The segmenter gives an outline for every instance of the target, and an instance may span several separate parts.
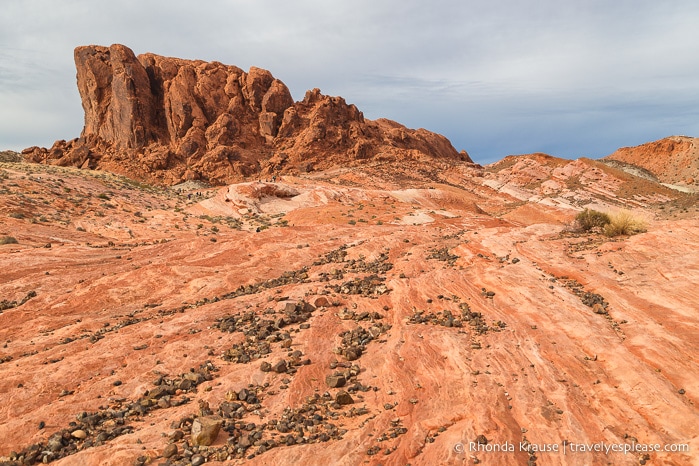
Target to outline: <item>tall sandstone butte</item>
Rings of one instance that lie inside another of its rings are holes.
[[[353,105],[349,105],[340,97],[325,96],[317,89],[308,91],[302,101],[294,102],[288,88],[268,71],[253,67],[247,73],[237,67],[220,63],[165,57],[149,53],[137,56],[127,47],[118,44],[108,47],[84,46],[74,49],[78,86],[85,115],[84,127],[80,137],[69,141],[57,141],[50,149],[34,147],[23,150],[25,157],[35,162],[106,170],[155,183],[169,185],[185,180],[201,179],[214,184],[233,182],[249,177],[350,165],[366,159],[401,161],[428,158],[472,162],[465,152],[458,153],[445,137],[422,129],[412,130],[390,120],[369,120]]]

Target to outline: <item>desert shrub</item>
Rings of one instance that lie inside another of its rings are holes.
[[[4,151],[0,151],[0,162],[18,163],[24,161],[21,154],[10,150],[6,150]]]
[[[633,214],[632,212],[624,210],[611,215],[609,223],[604,226],[603,231],[605,235],[610,237],[624,235],[631,235],[647,231],[646,230],[646,224],[643,219]]]
[[[577,214],[576,216],[574,225],[576,230],[588,232],[597,229],[602,229],[611,222],[610,216],[605,213],[585,208],[585,210]]]
[[[0,236],[0,245],[9,244],[16,244],[18,243],[17,239],[11,236]]]

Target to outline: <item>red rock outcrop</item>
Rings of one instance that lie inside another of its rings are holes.
[[[638,168],[631,170],[625,165],[618,167],[599,161],[583,158],[575,160],[562,159],[545,154],[537,153],[524,155],[510,156],[488,166],[482,175],[484,185],[521,201],[543,204],[553,208],[580,210],[588,208],[606,211],[612,211],[622,208],[645,208],[660,203],[670,202],[678,197],[677,191],[641,176],[637,176],[624,170],[639,172]],[[528,205],[525,209],[528,218],[530,210]],[[526,222],[533,219],[521,219]]]
[[[638,146],[621,148],[605,158],[605,160],[613,160],[633,165],[649,171],[661,182],[680,185],[694,185],[699,179],[699,139],[685,136],[672,136],[660,140],[647,143]]]
[[[77,82],[85,114],[85,124],[80,137],[71,141],[58,141],[49,149],[33,147],[22,152],[29,160],[65,166],[101,169],[156,183],[170,185],[184,180],[199,179],[218,184],[240,180],[246,177],[309,170],[349,164],[368,159],[396,160],[427,157],[471,161],[466,153],[458,153],[446,138],[423,129],[412,130],[389,120],[368,121],[358,109],[341,98],[325,96],[317,89],[308,92],[302,101],[294,102],[288,88],[268,71],[253,67],[247,73],[237,67],[219,63],[165,57],[149,53],[137,56],[124,45],[78,47],[75,51]]]

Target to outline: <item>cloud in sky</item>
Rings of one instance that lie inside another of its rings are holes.
[[[458,150],[465,149],[478,161],[488,163],[509,154],[543,151],[563,157],[604,156],[621,146],[638,144],[674,134],[699,135],[699,4],[693,0],[664,2],[637,0],[522,1],[518,0],[353,1],[211,0],[194,5],[191,1],[5,0],[0,25],[0,148],[20,149],[32,145],[50,146],[54,140],[78,137],[84,120],[75,81],[72,50],[78,45],[123,43],[138,53],[151,52],[164,55],[219,61],[246,69],[255,65],[269,70],[288,85],[295,99],[301,99],[308,88],[319,87],[326,94],[339,95],[360,108],[368,118],[388,117],[411,127],[422,127],[446,135]]]

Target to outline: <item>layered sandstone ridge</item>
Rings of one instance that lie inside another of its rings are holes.
[[[459,154],[443,136],[422,129],[412,130],[390,120],[369,121],[356,106],[346,103],[343,98],[323,95],[318,89],[308,91],[302,101],[295,103],[287,86],[268,71],[253,67],[247,73],[237,67],[220,63],[165,57],[149,53],[137,56],[128,48],[119,44],[106,47],[93,45],[75,48],[77,83],[85,114],[84,128],[79,138],[69,141],[57,141],[51,149],[31,147],[23,153],[30,161],[105,170],[142,180],[169,185],[186,180],[200,179],[216,184],[238,181],[246,177],[321,169],[376,158],[384,160],[435,158],[471,161],[465,152]]]
[[[616,161],[635,166],[648,171],[661,182],[676,185],[695,185],[699,177],[699,139],[685,136],[672,136],[660,140],[647,143],[638,146],[621,148],[605,158],[605,161]]]

